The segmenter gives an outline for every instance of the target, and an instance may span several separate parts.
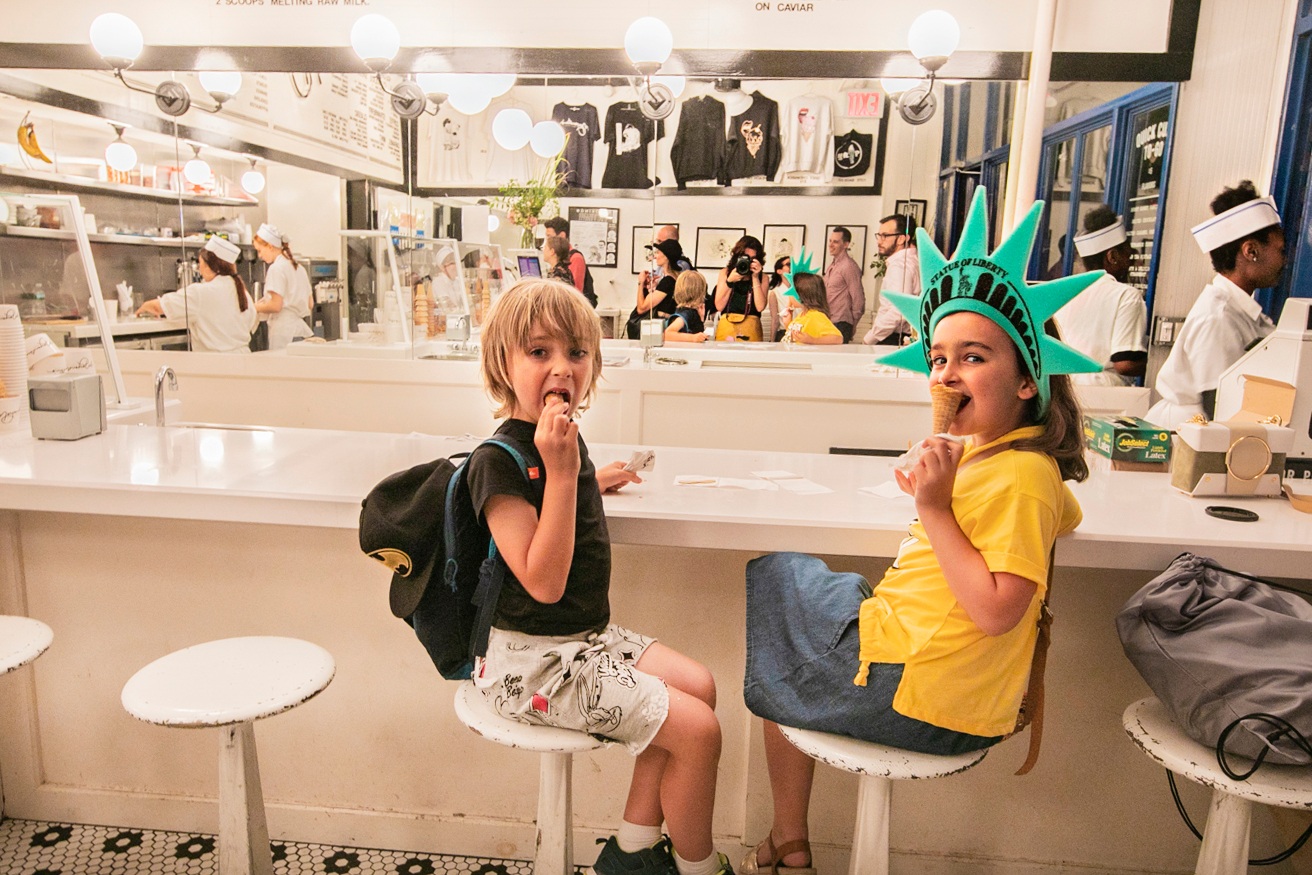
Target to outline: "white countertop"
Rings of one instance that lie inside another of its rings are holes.
[[[287,428],[255,429],[117,426],[103,434],[73,442],[44,441],[17,434],[0,438],[0,505],[5,509],[294,525],[354,529],[361,499],[376,482],[396,470],[473,446],[473,439]],[[889,458],[677,448],[657,448],[656,466],[644,482],[604,499],[615,543],[881,556],[893,556],[915,510],[909,497],[882,498],[857,491],[889,480]],[[1102,471],[1074,488],[1085,513],[1081,527],[1057,547],[1059,564],[1078,567],[1162,569],[1180,550],[1193,550],[1258,574],[1305,576],[1307,554],[1312,551],[1312,515],[1297,512],[1283,499],[1192,499],[1171,488],[1165,474]],[[833,491],[810,495],[783,490],[759,491],[674,485],[676,475],[752,478],[752,472],[783,470],[808,479]],[[1261,515],[1258,523],[1231,522],[1206,516],[1203,509],[1212,503],[1246,507]],[[628,457],[632,447],[593,445],[590,450],[597,464]]]

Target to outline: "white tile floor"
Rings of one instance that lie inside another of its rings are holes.
[[[215,875],[218,869],[215,836],[10,819],[0,822],[0,872],[4,875]],[[359,848],[289,842],[273,842],[274,875],[532,875],[531,862]]]

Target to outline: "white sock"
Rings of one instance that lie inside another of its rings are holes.
[[[695,862],[688,861],[681,857],[676,851],[673,855],[677,870],[680,875],[716,875],[721,868],[718,854],[714,852],[704,860]]]
[[[654,826],[635,824],[623,820],[615,836],[620,850],[626,853],[635,853],[641,850],[652,847],[663,836],[660,825]]]

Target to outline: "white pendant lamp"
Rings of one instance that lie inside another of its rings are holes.
[[[191,147],[194,152],[194,157],[186,162],[183,168],[183,174],[186,180],[194,185],[205,186],[213,183],[213,173],[207,162],[200,157],[200,148],[199,144],[191,143]]]
[[[489,106],[492,97],[485,89],[485,84],[477,79],[470,78],[462,79],[456,81],[448,96],[448,103],[453,109],[466,115],[474,115],[482,112]]]
[[[499,229],[501,222],[500,218],[496,214],[489,213],[487,223],[489,233],[495,232]]]
[[[233,71],[207,71],[199,73],[198,77],[201,85],[218,104],[222,104],[237,94],[242,84],[242,78],[241,73]]]
[[[136,166],[138,158],[135,148],[123,139],[123,134],[125,129],[124,125],[111,124],[117,135],[115,140],[106,147],[105,154],[106,163],[111,169],[121,172],[128,172]]]
[[[350,37],[352,47],[364,63],[374,72],[380,72],[388,68],[400,49],[400,35],[395,25],[385,16],[375,13],[369,13],[357,20],[352,27]]]
[[[490,96],[494,99],[507,93],[514,85],[517,80],[516,74],[510,73],[498,74],[481,74],[486,84],[486,89]]]
[[[529,142],[534,153],[543,158],[553,157],[561,151],[565,144],[566,135],[562,126],[554,121],[542,121],[533,126]]]
[[[493,119],[492,130],[494,140],[503,148],[509,151],[515,151],[521,149],[529,143],[533,130],[533,122],[528,113],[521,109],[509,108],[500,111]]]
[[[631,24],[625,34],[624,43],[625,50],[631,62],[645,77],[654,74],[668,60],[673,48],[673,35],[668,26],[658,18],[647,16],[638,19]]]
[[[881,86],[887,95],[892,99],[896,100],[898,96],[904,93],[919,84],[922,80],[914,78],[897,78],[887,77],[879,79]]]
[[[676,99],[680,97],[686,88],[686,77],[679,75],[652,75],[649,80],[654,84],[661,84],[669,88],[672,94]]]
[[[116,70],[132,66],[144,48],[144,37],[139,27],[128,17],[119,13],[103,13],[94,19],[90,28],[90,40],[94,48],[104,61]]]
[[[251,168],[244,172],[241,178],[240,183],[243,190],[251,195],[257,195],[263,191],[266,185],[266,179],[263,173],[257,169],[255,158],[248,158]]]
[[[941,68],[958,47],[961,35],[960,28],[954,17],[945,10],[927,10],[913,21],[908,34],[908,45],[911,52],[927,70],[932,72]]]

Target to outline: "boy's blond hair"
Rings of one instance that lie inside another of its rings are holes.
[[[481,372],[486,392],[497,406],[494,415],[498,418],[509,416],[515,409],[516,400],[510,374],[510,357],[515,350],[526,351],[535,332],[559,339],[590,353],[592,368],[591,379],[579,402],[578,410],[586,409],[594,392],[601,370],[600,340],[601,336],[599,319],[587,301],[575,288],[558,281],[535,278],[525,278],[515,283],[494,302],[482,326]]]
[[[677,278],[674,293],[675,304],[684,307],[694,307],[698,304],[704,302],[708,285],[702,274],[694,270],[688,270],[680,273]]]

